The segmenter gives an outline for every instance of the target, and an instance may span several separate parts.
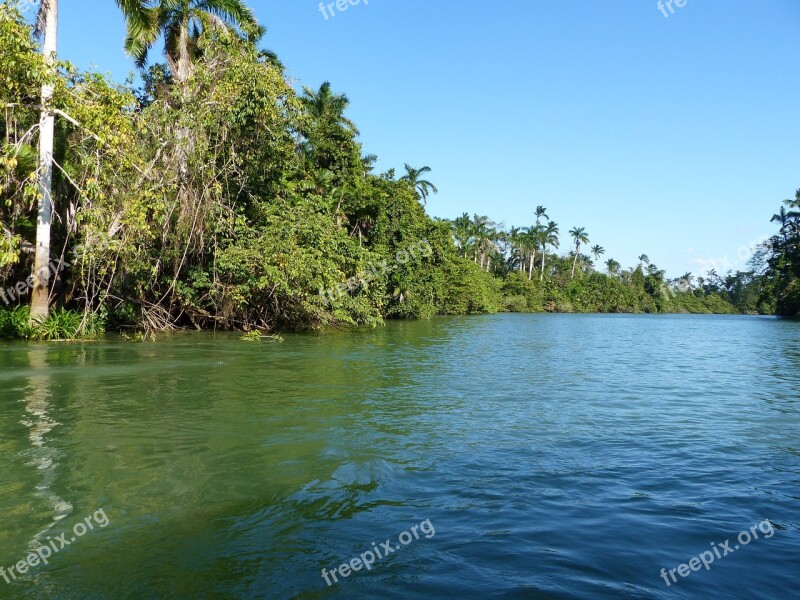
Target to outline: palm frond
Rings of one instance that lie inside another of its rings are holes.
[[[241,0],[203,0],[196,4],[196,10],[208,13],[217,17],[225,21],[228,25],[237,29],[246,34],[248,40],[259,31],[260,27],[254,14],[250,8]]]
[[[44,34],[46,23],[46,17],[50,7],[50,0],[41,0],[34,25],[34,34],[38,39]]]

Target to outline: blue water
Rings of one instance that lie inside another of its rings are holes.
[[[110,339],[94,344],[0,344],[0,510],[5,517],[0,535],[0,565],[11,566],[46,541],[102,509],[109,519],[15,581],[0,581],[0,598],[403,598],[610,598],[800,598],[800,324],[768,318],[707,316],[499,315],[388,324],[385,328],[315,337],[287,336],[284,342],[247,343],[234,334],[179,334],[141,345]],[[739,533],[754,526],[759,537],[685,577],[668,571],[726,542],[733,549]],[[388,541],[399,550],[328,586],[322,575]]]

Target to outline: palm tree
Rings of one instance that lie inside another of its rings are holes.
[[[558,239],[559,229],[556,223],[552,221],[549,221],[547,226],[543,230],[541,235],[542,251],[541,271],[540,276],[540,281],[543,280],[547,247],[548,245],[552,245],[555,249],[559,247],[559,241]]]
[[[649,264],[650,263],[650,259],[649,258],[646,254],[641,254],[638,258],[640,262],[639,266],[641,267],[645,264]]]
[[[591,249],[591,251],[595,259],[595,261],[599,260],[599,257],[604,254],[605,254],[605,250],[602,246],[598,245],[594,245]]]
[[[125,12],[127,28],[126,51],[134,57],[138,67],[143,68],[147,63],[149,51],[163,34],[166,59],[174,79],[180,84],[185,83],[192,71],[192,64],[197,52],[197,44],[201,31],[213,29],[225,29],[238,35],[244,39],[255,42],[262,37],[264,30],[259,25],[253,13],[242,0],[159,0],[157,6],[144,10],[125,11],[125,6],[136,4],[135,0],[117,0]]]
[[[373,171],[375,163],[378,159],[377,155],[373,154],[369,154],[361,157],[362,166],[364,170],[364,174],[365,178]]]
[[[485,252],[487,248],[486,240],[488,236],[490,228],[493,224],[487,216],[478,216],[476,213],[473,217],[472,223],[474,238],[474,260],[477,265],[478,261],[478,256],[480,256],[480,266],[482,270],[485,262]]]
[[[781,205],[780,211],[772,216],[771,222],[778,222],[780,225],[780,232],[784,239],[784,243],[788,243],[788,228],[791,221],[791,213],[787,213],[786,209]],[[788,199],[786,202],[789,203]]]
[[[607,260],[605,264],[606,264],[608,271],[609,275],[614,275],[618,273],[621,266],[621,264],[617,261],[612,258],[612,259]]]
[[[722,285],[722,281],[715,269],[710,269],[707,274],[708,284],[717,288]]]
[[[571,278],[574,278],[575,270],[580,251],[581,244],[589,244],[589,239],[584,227],[575,227],[569,232],[575,243],[575,257],[573,262]]]
[[[540,222],[541,217],[542,218],[549,219],[548,215],[546,213],[546,208],[541,205],[538,205],[535,212],[536,220],[536,222],[537,226]]]
[[[354,134],[358,135],[358,130],[353,122],[343,115],[351,102],[345,94],[333,94],[330,82],[324,81],[317,92],[305,85],[300,101],[306,111],[316,122],[331,125],[337,125],[349,130]]]
[[[526,234],[523,229],[512,226],[508,232],[506,238],[510,246],[510,252],[509,265],[512,270],[515,268],[514,262],[518,260],[518,271],[524,271],[524,261],[525,257],[524,253],[526,240]]]
[[[486,260],[486,268],[487,272],[490,272],[495,263],[495,258],[502,252],[497,242],[501,239],[502,235],[501,231],[495,227],[495,223],[490,222],[492,226],[488,228],[481,244],[482,252],[485,256]]]
[[[539,223],[527,229],[524,235],[523,240],[525,248],[528,252],[528,258],[529,262],[528,267],[528,279],[531,280],[534,268],[536,255],[536,250],[540,240],[542,230],[543,228]]]
[[[467,258],[471,240],[472,240],[474,233],[474,227],[472,221],[467,213],[463,213],[462,215],[454,220],[452,225],[453,229],[453,235],[459,248],[463,253],[463,258]]]
[[[424,205],[427,205],[427,198],[430,192],[438,193],[438,190],[434,184],[427,180],[421,179],[421,176],[432,171],[429,166],[424,166],[418,170],[411,167],[405,163],[406,175],[402,176],[399,180],[409,182],[417,191]]]
[[[795,199],[788,199],[784,201],[784,204],[794,209],[800,209],[800,189],[797,189]],[[794,214],[797,215],[797,213]]]

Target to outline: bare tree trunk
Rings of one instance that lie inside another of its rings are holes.
[[[541,272],[540,277],[540,281],[544,280],[543,279],[544,272],[545,266],[546,248],[544,248],[542,253]]]
[[[529,282],[532,278],[532,274],[534,266],[535,260],[535,250],[530,256],[529,267],[528,272],[528,276]]]
[[[192,61],[190,45],[189,21],[185,20],[181,25],[180,31],[178,35],[178,43],[177,54],[171,58],[173,59],[168,61],[171,69],[176,80],[181,86],[183,95],[186,93],[186,82],[191,75],[192,69]]]
[[[575,270],[579,254],[580,246],[576,246],[575,258],[574,259],[572,269],[571,279],[574,279]]]
[[[52,82],[48,82],[42,85],[42,105],[39,144],[40,148],[39,167],[39,199],[33,277],[34,283],[31,300],[31,321],[43,321],[49,315],[50,239],[53,206],[52,191],[52,184],[55,117],[51,109],[51,105],[54,89]],[[45,15],[45,23],[43,47],[43,55],[54,72],[57,43],[58,0],[43,0],[44,4],[41,9]]]

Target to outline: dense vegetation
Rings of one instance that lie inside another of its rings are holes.
[[[464,314],[500,311],[716,312],[769,312],[774,302],[782,314],[797,314],[797,214],[788,212],[780,233],[762,253],[762,271],[710,278],[695,285],[690,274],[671,281],[643,255],[631,270],[609,258],[604,274],[594,268],[604,250],[596,244],[585,254],[590,238],[582,227],[569,231],[575,245],[569,254],[558,255],[559,228],[539,206],[532,227],[504,229],[484,217],[464,215],[451,221],[430,218],[423,207],[437,187],[427,179],[430,168],[405,165],[403,174],[373,172],[374,157],[363,151],[356,126],[345,115],[349,100],[326,83],[299,93],[289,84],[277,56],[257,46],[263,32],[240,0],[143,3],[137,0],[118,1],[130,24],[126,47],[142,69],[143,86],[122,85],[43,56],[35,33],[12,2],[0,4],[0,277],[0,336],[63,338],[107,328],[157,331],[180,327],[315,331],[331,325],[375,325],[387,318],[423,318],[439,314]],[[55,118],[52,163],[39,159],[44,112]],[[53,211],[48,260],[39,257],[42,212],[51,198]],[[162,33],[166,41],[166,64],[147,66],[147,54]],[[27,306],[37,292],[44,297],[31,318]],[[52,186],[45,185],[47,164],[52,164]]]
[[[780,226],[779,232],[766,243],[754,257],[752,263],[762,283],[761,297],[775,304],[775,310],[778,315],[792,317],[800,317],[800,189],[798,189],[794,199],[785,200],[779,211],[771,219]]]

